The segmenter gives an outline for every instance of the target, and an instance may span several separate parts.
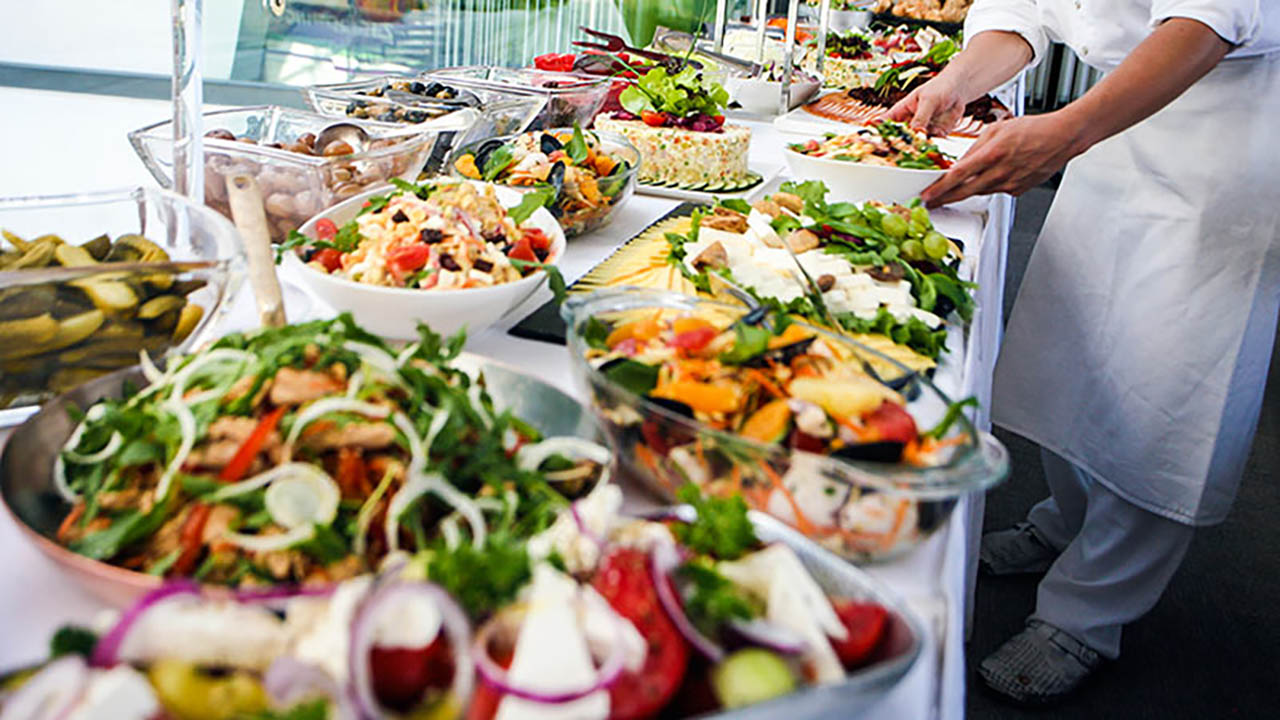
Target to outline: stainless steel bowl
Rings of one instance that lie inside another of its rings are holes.
[[[126,383],[137,387],[147,384],[140,370],[131,367],[100,378],[47,402],[42,409],[14,431],[0,457],[0,499],[25,536],[87,590],[107,603],[123,607],[162,583],[160,578],[80,556],[55,541],[56,533],[69,508],[53,486],[53,462],[75,426],[67,411],[72,406],[83,409],[103,398],[122,396]],[[546,435],[573,435],[606,444],[608,435],[590,412],[570,396],[555,387],[504,364],[465,352],[455,362],[455,366],[471,374],[482,373],[496,407],[508,409]]]

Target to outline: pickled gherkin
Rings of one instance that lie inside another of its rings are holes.
[[[141,349],[156,357],[186,339],[204,318],[204,309],[187,298],[207,285],[207,280],[167,271],[130,269],[113,272],[112,265],[170,262],[166,249],[139,234],[123,234],[114,240],[105,233],[80,242],[73,237],[54,234],[23,235],[0,228],[0,272],[9,273],[0,289],[0,409],[16,404],[33,404],[110,371],[136,363]],[[32,274],[27,282],[21,280],[25,271],[76,272],[66,280],[52,280]]]

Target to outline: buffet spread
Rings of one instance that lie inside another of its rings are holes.
[[[1000,206],[928,212],[916,197],[956,156],[937,139],[891,122],[824,111],[845,86],[798,108],[848,126],[846,131],[805,137],[734,115],[752,90],[695,47],[682,57],[611,54],[602,63],[627,74],[593,74],[601,56],[540,56],[530,69],[459,68],[307,90],[311,112],[270,106],[206,112],[203,203],[154,189],[2,201],[0,398],[10,416],[27,415],[0,457],[0,492],[21,533],[62,570],[119,610],[69,625],[50,637],[51,658],[0,683],[0,718],[640,718],[783,711],[808,716],[868,709],[888,694],[923,709],[945,693],[906,679],[954,665],[958,597],[941,601],[950,627],[925,619],[888,579],[957,543],[953,510],[1007,473],[1007,457],[975,415],[994,341],[987,280],[999,278]],[[248,177],[281,280],[306,300],[289,325],[246,328],[245,255],[232,224]],[[897,70],[906,84],[955,52],[937,29],[897,26],[827,44],[831,58]],[[129,134],[133,147],[162,186],[172,182],[171,128],[160,122]],[[773,67],[758,67],[758,84],[780,86]],[[683,205],[634,196],[676,191]]]

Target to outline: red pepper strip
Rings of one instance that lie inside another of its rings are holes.
[[[282,406],[266,414],[238,450],[231,460],[220,472],[219,477],[223,482],[237,482],[246,474],[268,437],[275,429],[284,413],[286,408]]]
[[[202,545],[202,537],[205,525],[211,512],[211,506],[203,503],[194,503],[180,531],[179,542],[181,551],[177,559],[171,567],[170,573],[175,576],[188,576],[194,568]]]

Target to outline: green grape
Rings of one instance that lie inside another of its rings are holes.
[[[908,226],[908,236],[915,238],[921,238],[931,229],[929,225],[922,224],[913,219]]]
[[[929,216],[928,210],[924,207],[916,207],[911,209],[911,219],[913,223],[917,223],[927,228],[928,229],[933,227]]]
[[[940,260],[947,256],[950,246],[948,239],[943,235],[936,231],[930,231],[924,237],[922,243],[925,254],[930,258],[934,260]]]
[[[908,231],[908,223],[900,215],[889,213],[883,216],[880,221],[881,229],[893,239],[900,240],[906,236]]]
[[[908,260],[920,260],[924,258],[924,248],[920,241],[912,239],[904,241],[900,248],[900,253],[902,257]]]

